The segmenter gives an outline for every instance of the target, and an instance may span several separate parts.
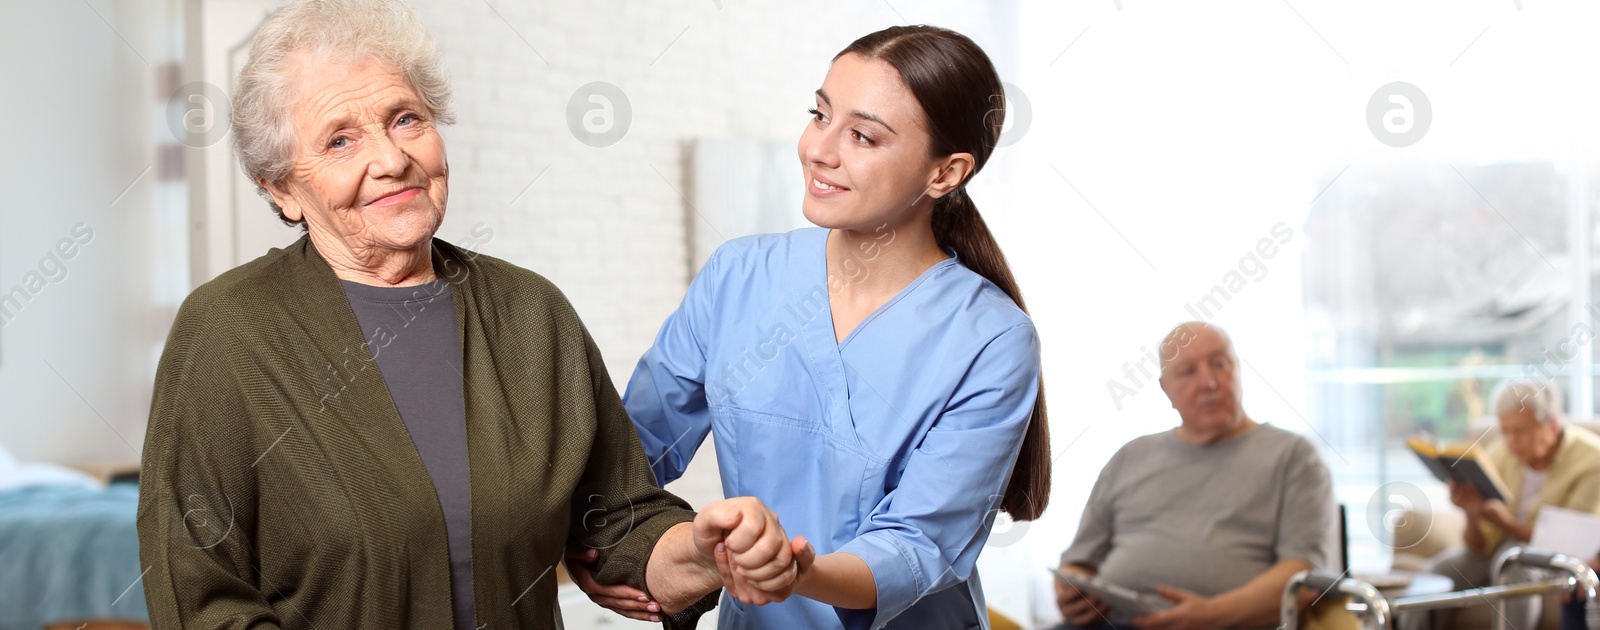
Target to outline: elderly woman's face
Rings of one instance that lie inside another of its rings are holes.
[[[443,144],[426,106],[404,74],[389,65],[369,60],[346,60],[300,53],[296,62],[290,115],[296,138],[295,155],[289,180],[273,192],[289,219],[304,218],[314,236],[335,237],[359,257],[381,255],[383,251],[411,250],[430,239],[443,219],[447,195],[448,166]]]

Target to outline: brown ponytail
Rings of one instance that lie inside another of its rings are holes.
[[[922,25],[891,27],[862,37],[836,55],[835,59],[851,53],[886,62],[897,70],[924,110],[932,138],[931,151],[935,157],[965,152],[974,156],[973,174],[981,170],[998,141],[1005,114],[1004,91],[997,72],[983,50],[965,36],[947,29]],[[933,204],[932,229],[939,246],[953,249],[965,266],[997,285],[1026,313],[1026,305],[1005,257],[965,189],[965,182]],[[1043,378],[1013,474],[1000,505],[1016,521],[1036,520],[1049,503],[1052,469]]]

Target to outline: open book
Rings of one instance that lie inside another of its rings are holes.
[[[1484,499],[1509,501],[1510,491],[1498,476],[1483,450],[1474,445],[1462,444],[1434,444],[1420,438],[1412,438],[1406,442],[1409,448],[1416,453],[1426,467],[1440,480],[1446,482],[1454,481],[1468,484],[1477,489]]]

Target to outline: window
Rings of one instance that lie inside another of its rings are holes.
[[[1388,523],[1395,507],[1450,509],[1446,488],[1433,479],[1402,442],[1421,433],[1446,441],[1473,440],[1493,418],[1488,395],[1502,379],[1531,376],[1555,379],[1567,394],[1569,415],[1582,419],[1594,414],[1593,327],[1600,323],[1600,310],[1585,309],[1593,294],[1591,173],[1585,166],[1555,161],[1519,161],[1481,165],[1441,164],[1346,172],[1314,207],[1305,225],[1304,289],[1308,342],[1308,402],[1314,424],[1339,456],[1329,459],[1339,500],[1351,508],[1352,563],[1358,566],[1387,566]]]

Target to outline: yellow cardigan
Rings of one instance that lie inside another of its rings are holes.
[[[1589,513],[1600,514],[1600,437],[1587,429],[1569,424],[1562,427],[1562,439],[1546,480],[1534,499],[1529,512],[1535,524],[1541,508],[1548,505]],[[1496,471],[1511,492],[1507,507],[1514,512],[1521,492],[1526,465],[1512,455],[1502,439],[1489,448],[1488,456]],[[1487,523],[1481,523],[1480,528],[1484,535],[1488,550],[1497,550],[1505,535],[1499,528]]]

